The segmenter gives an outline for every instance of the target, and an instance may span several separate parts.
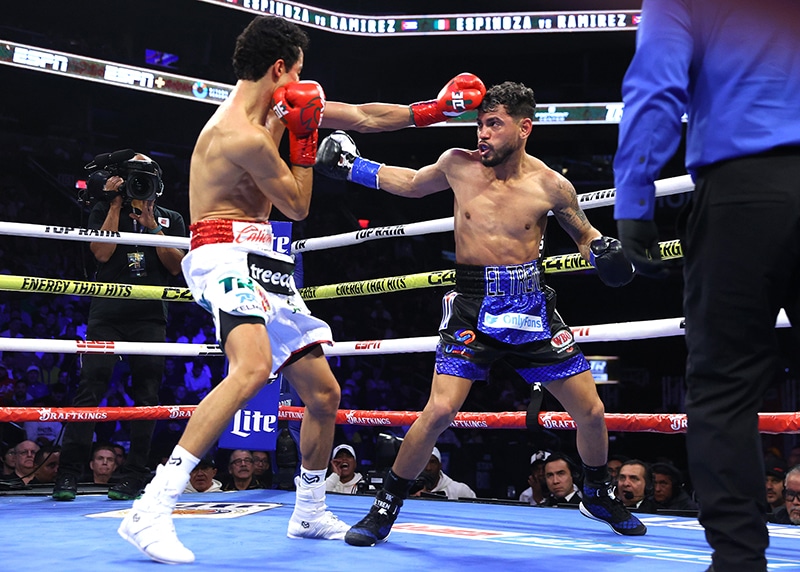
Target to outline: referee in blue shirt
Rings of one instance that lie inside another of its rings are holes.
[[[686,315],[688,448],[690,473],[700,501],[700,519],[714,553],[711,571],[766,571],[765,550],[769,542],[765,519],[766,507],[763,460],[757,417],[766,390],[778,373],[780,364],[775,322],[782,306],[796,328],[800,323],[800,1],[789,0],[644,0],[635,54],[623,82],[624,109],[614,166],[617,195],[615,210],[620,240],[640,275],[663,278],[668,272],[658,253],[658,236],[654,219],[654,181],[678,147],[682,133],[681,116],[687,113],[686,167],[696,184],[684,242],[684,310]]]

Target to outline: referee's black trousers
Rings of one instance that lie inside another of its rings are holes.
[[[699,517],[713,551],[714,570],[743,572],[767,570],[764,552],[769,542],[765,520],[766,506],[764,462],[757,418],[766,391],[782,369],[776,318],[782,306],[795,326],[792,343],[800,350],[796,332],[800,322],[800,149],[785,150],[723,162],[703,170],[698,177],[684,242],[685,262],[684,312],[686,317],[687,367],[687,443],[690,473],[701,507]]]

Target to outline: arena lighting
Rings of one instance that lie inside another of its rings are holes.
[[[175,74],[161,70],[156,70],[128,65],[7,41],[0,39],[0,63],[20,68],[130,89],[218,105],[227,98],[234,86],[208,80]],[[623,104],[619,102],[597,103],[542,104],[536,106],[535,122],[540,125],[617,124],[622,116]],[[476,123],[476,111],[470,111],[435,126],[465,126],[474,127]]]
[[[161,67],[175,69],[177,64],[180,59],[178,55],[148,48],[145,48],[145,63],[156,66]]]
[[[335,12],[305,4],[272,0],[199,0],[204,2],[256,14],[265,14],[283,17],[300,25],[340,34],[377,37],[415,36],[424,35],[471,35],[486,34],[587,32],[610,31],[634,31],[638,26],[641,10],[564,11],[550,12],[532,12],[526,11],[483,13],[467,13],[424,15],[369,15]]]

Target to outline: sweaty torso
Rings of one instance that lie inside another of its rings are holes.
[[[463,150],[456,150],[450,158],[445,168],[446,176],[454,194],[454,217],[457,263],[483,266],[516,264],[530,261],[539,258],[540,243],[546,227],[548,213],[553,206],[552,186],[557,183],[557,175],[543,163],[530,155],[526,155],[518,172],[504,179],[499,179],[494,169],[483,166],[477,153]]]
[[[255,125],[242,109],[223,104],[205,126],[198,138],[192,155],[190,174],[190,210],[191,222],[215,218],[260,221],[267,220],[273,205],[266,195],[260,191],[249,173],[237,163],[240,148],[250,143],[246,140],[264,135],[252,130],[267,130],[263,125]]]

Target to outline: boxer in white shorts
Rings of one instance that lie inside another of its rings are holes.
[[[227,335],[234,326],[243,323],[262,323],[266,325],[273,356],[273,376],[296,354],[316,344],[332,342],[332,335],[328,325],[311,314],[298,292],[293,278],[294,264],[292,257],[273,250],[274,238],[270,222],[259,223],[221,219],[207,219],[191,225],[192,238],[191,249],[182,264],[184,275],[196,301],[214,317],[218,341],[224,346]]]

